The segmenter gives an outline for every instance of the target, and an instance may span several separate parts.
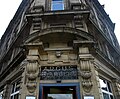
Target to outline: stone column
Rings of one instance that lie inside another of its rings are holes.
[[[39,57],[39,46],[33,43],[29,45],[27,45],[27,47],[29,51],[26,59],[27,63],[25,67],[25,72],[23,73],[23,77],[22,82],[23,80],[22,85],[21,94],[22,94],[20,99],[25,99],[26,96],[33,96],[36,98],[34,99],[38,99],[39,93],[39,84],[38,80],[39,68],[39,62],[40,64],[39,60],[40,62]]]
[[[116,79],[112,80],[113,84],[113,88],[115,93],[115,97],[116,99],[120,99],[120,81]]]
[[[94,66],[93,61],[94,63],[94,58],[89,52],[89,48],[87,47],[79,47],[79,58],[80,68],[81,82],[80,80],[82,88],[81,87],[82,91],[81,89],[82,92],[80,93],[84,96],[82,97],[87,96],[94,96],[95,99],[100,99],[99,90],[97,78],[97,73]]]
[[[3,99],[9,99],[10,94],[11,90],[11,86],[9,81],[8,80],[5,86],[4,85],[3,95]]]

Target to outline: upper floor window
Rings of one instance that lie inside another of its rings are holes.
[[[20,80],[12,84],[11,97],[10,99],[19,99],[19,95],[20,85]]]
[[[51,10],[64,10],[64,0],[52,0],[51,5]]]
[[[110,84],[111,83],[105,80],[101,79],[99,80],[100,82],[100,86],[102,91],[103,97],[103,99],[114,99],[113,96],[112,89]]]

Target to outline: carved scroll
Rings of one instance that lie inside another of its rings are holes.
[[[28,80],[27,85],[26,85],[29,92],[32,93],[36,90],[37,84],[36,80],[38,76],[39,70],[38,72],[39,69],[37,61],[29,61],[29,63],[28,63],[26,68],[27,74],[26,73]]]
[[[89,53],[89,52],[88,48],[80,48],[79,51],[80,67],[80,74],[82,78],[82,86],[84,91],[88,93],[90,92],[93,85],[93,82],[91,80],[92,75],[91,68],[92,65],[91,60],[93,60],[93,58]]]

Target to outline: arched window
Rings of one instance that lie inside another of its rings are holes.
[[[51,5],[51,10],[64,10],[64,0],[52,0]]]

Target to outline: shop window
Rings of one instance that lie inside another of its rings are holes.
[[[64,10],[64,0],[52,0],[51,5],[51,10]]]
[[[113,96],[112,89],[110,84],[111,83],[105,80],[101,79],[100,80],[100,84],[103,96],[103,99],[114,99]]]
[[[18,81],[12,84],[11,97],[10,99],[19,99],[19,95],[20,85],[20,81]]]

